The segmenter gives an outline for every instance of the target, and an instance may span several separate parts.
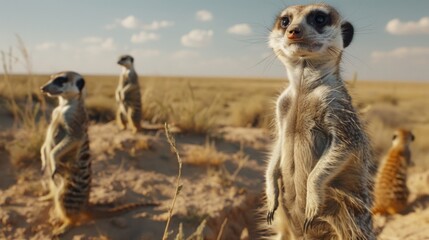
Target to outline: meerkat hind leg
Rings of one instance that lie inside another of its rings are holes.
[[[122,111],[123,106],[122,106],[118,108],[116,116],[116,120],[117,124],[120,129],[121,130],[122,130],[126,129],[127,121],[126,117],[124,117],[123,110]]]
[[[137,112],[134,109],[130,108],[127,113],[128,115],[128,121],[131,125],[132,132],[135,133],[139,132],[141,129],[140,117],[136,116]]]
[[[70,221],[68,220],[66,221],[64,221],[62,225],[54,229],[52,233],[54,237],[58,237],[63,235],[70,229],[71,225]]]

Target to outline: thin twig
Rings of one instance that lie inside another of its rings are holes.
[[[169,226],[173,213],[173,211],[177,197],[180,192],[182,188],[182,186],[180,182],[182,171],[182,160],[180,156],[176,147],[175,139],[172,136],[167,123],[165,123],[165,127],[164,125],[166,137],[169,143],[176,155],[176,157],[178,161],[179,167],[178,174],[176,182],[176,189],[175,194],[173,198],[172,203],[168,212],[169,214],[166,224],[165,230],[163,236],[162,240],[167,240],[169,234],[168,231]]]
[[[228,219],[226,216],[222,224],[219,232],[217,238],[217,240],[221,240],[223,233],[225,227],[228,221]]]

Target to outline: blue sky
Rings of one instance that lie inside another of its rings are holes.
[[[15,34],[19,34],[24,41],[31,55],[34,73],[51,73],[63,70],[73,70],[86,74],[118,74],[121,70],[116,64],[117,56],[128,52],[135,57],[137,70],[142,75],[238,76],[249,77],[285,77],[285,71],[282,65],[274,59],[266,41],[269,29],[275,16],[287,5],[311,3],[316,1],[252,0],[142,0],[138,1],[78,0],[71,1],[59,0],[16,0],[2,1],[0,12],[0,50],[8,51],[9,47],[17,47]],[[325,2],[334,6],[355,26],[356,32],[354,40],[344,55],[343,67],[346,78],[357,72],[359,79],[374,80],[429,80],[429,1],[408,0],[372,1],[333,0]],[[23,71],[23,67],[19,64],[14,67],[16,72]]]

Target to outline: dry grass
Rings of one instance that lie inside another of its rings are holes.
[[[110,101],[110,99],[104,96],[95,97],[97,96],[95,96],[90,98],[85,101],[89,118],[93,121],[98,122],[103,122],[103,123],[112,121],[115,119],[116,109],[115,110],[116,105]]]
[[[173,212],[176,201],[179,194],[183,186],[181,183],[182,167],[182,160],[179,153],[177,149],[175,140],[171,134],[168,124],[165,124],[165,131],[166,137],[172,149],[176,156],[178,163],[179,167],[178,168],[178,173],[176,183],[176,187],[174,196],[170,207],[168,211],[168,217],[165,229],[162,240],[167,240],[169,235],[169,230],[168,232],[170,222],[173,215]]]
[[[156,123],[162,123],[167,122],[179,127],[184,133],[209,133],[215,128],[223,126],[254,127],[261,127],[268,128],[273,118],[274,99],[285,86],[287,82],[271,79],[196,78],[188,77],[165,77],[141,76],[140,81],[142,89],[143,117],[147,122]],[[427,93],[429,89],[429,84],[423,83],[388,82],[376,82],[354,81],[349,86],[355,106],[362,111],[378,158],[387,150],[390,145],[391,133],[398,127],[407,127],[413,129],[417,138],[413,146],[413,158],[424,167],[429,170],[429,144],[420,132],[425,133],[429,132],[429,114]],[[87,103],[90,115],[94,121],[101,122],[113,120],[116,107],[114,93],[118,79],[116,76],[94,76],[86,76],[88,90]],[[14,99],[18,105],[23,106],[29,96],[30,82],[26,76],[8,74],[8,80],[0,83],[4,88],[0,88],[0,98],[7,99]],[[32,76],[31,85],[40,86],[47,76]],[[31,90],[32,99],[38,99],[37,92]],[[14,104],[8,104],[9,109],[16,112],[17,107],[10,107]],[[13,88],[4,84],[13,82]],[[13,89],[12,93],[7,89]]]
[[[10,154],[12,165],[20,168],[29,166],[35,163],[39,158],[40,149],[44,140],[44,133],[47,127],[46,110],[47,108],[45,99],[38,90],[38,78],[34,77],[32,73],[32,65],[30,57],[24,43],[21,38],[17,36],[18,47],[17,47],[19,55],[15,56],[12,51],[12,47],[8,52],[1,51],[3,70],[3,85],[5,86],[0,93],[6,100],[6,106],[12,114],[14,118],[14,124],[15,128],[19,128],[19,134],[16,134],[14,140],[6,145],[6,148]],[[20,75],[21,80],[26,83],[16,88],[12,74],[13,65],[17,62],[23,63],[27,71],[26,76]]]
[[[222,165],[225,161],[228,156],[222,153],[217,150],[214,142],[206,141],[205,145],[201,146],[190,146],[185,149],[184,158],[184,163],[190,165],[201,166],[218,167]]]

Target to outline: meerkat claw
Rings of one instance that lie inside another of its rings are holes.
[[[304,233],[307,233],[312,224],[314,220],[314,218],[307,218],[304,222]]]
[[[271,225],[274,219],[274,211],[268,211],[267,216],[267,222],[270,226]]]

